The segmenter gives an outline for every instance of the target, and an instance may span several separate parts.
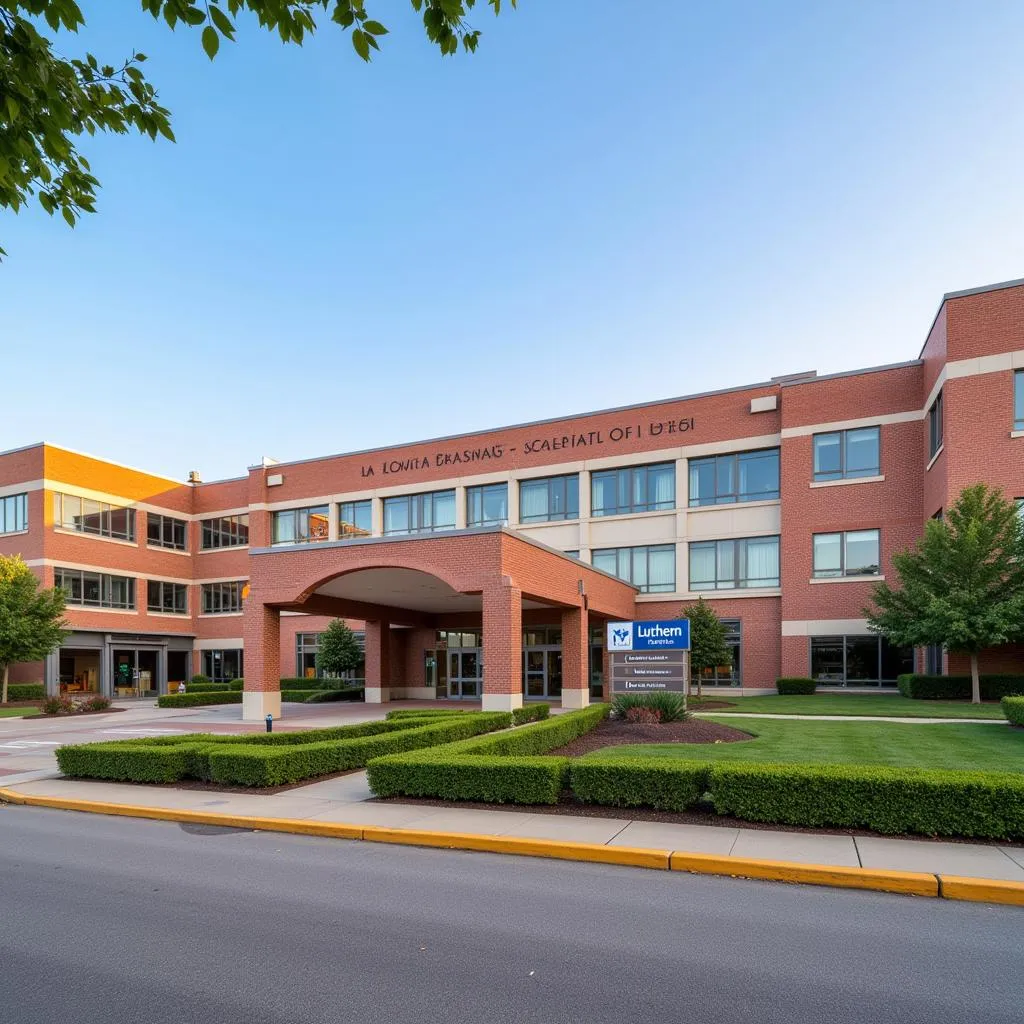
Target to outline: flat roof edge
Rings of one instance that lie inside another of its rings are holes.
[[[841,378],[866,374],[889,371],[923,365],[923,361],[920,358],[901,362],[832,373],[788,382],[783,382],[781,386],[786,388],[804,385]]]

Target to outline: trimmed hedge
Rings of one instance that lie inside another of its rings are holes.
[[[467,710],[444,708],[433,709],[429,708],[416,708],[414,709],[399,709],[388,711],[385,716],[387,720],[399,720],[405,718],[460,716],[473,713]]]
[[[176,708],[228,704],[242,704],[242,693],[238,691],[193,692],[188,691],[184,694],[169,694],[158,697],[157,704],[159,708]]]
[[[519,726],[534,721],[538,721],[548,719],[550,715],[550,705],[543,703],[531,703],[523,706],[512,711],[513,724]]]
[[[971,700],[972,683],[970,675],[946,675],[903,674],[898,677],[897,683],[900,694],[911,699],[932,700]],[[1009,674],[980,674],[979,681],[982,700],[999,700],[1005,696],[1024,695],[1024,676]]]
[[[315,692],[310,696],[306,698],[305,703],[314,703],[348,701],[359,701],[363,700],[364,694],[364,690],[361,688],[337,689],[323,690]]]
[[[186,685],[186,693],[226,692],[233,688],[227,682],[188,682]]]
[[[45,690],[43,682],[35,682],[31,683],[8,683],[8,701],[35,700],[41,700],[45,698]]]
[[[1024,838],[1024,778],[1020,774],[948,771],[849,765],[787,765],[722,762],[708,767],[708,786],[716,812],[747,820],[810,827],[867,828],[885,834],[913,833],[1005,839]]]
[[[708,765],[665,759],[630,759],[596,758],[592,760],[578,759],[572,763],[570,771],[570,786],[577,799],[585,803],[621,807],[649,807],[659,810],[684,811],[694,806],[701,798],[707,787]]]
[[[289,734],[254,734],[242,737],[201,735],[165,737],[59,747],[55,754],[64,775],[143,782],[170,782],[189,777],[226,784],[263,787],[292,783],[322,775],[362,767],[370,758],[471,737],[510,725],[510,715],[498,713],[479,713],[458,719],[433,722],[376,722]]]
[[[817,685],[816,679],[804,677],[781,677],[776,680],[776,688],[779,695],[806,695],[815,693]]]
[[[1024,696],[1008,696],[1002,698],[1000,702],[1003,713],[1009,723],[1014,726],[1024,727]]]

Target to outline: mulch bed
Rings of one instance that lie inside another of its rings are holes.
[[[578,757],[606,747],[622,745],[673,743],[700,744],[747,741],[754,738],[751,734],[734,728],[700,719],[689,719],[682,722],[649,725],[635,724],[622,721],[605,721],[586,734],[559,748],[548,752],[554,756]]]

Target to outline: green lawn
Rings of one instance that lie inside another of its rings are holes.
[[[761,696],[733,698],[734,707],[709,709],[715,714],[739,713],[758,714],[794,714],[844,716],[951,718],[1003,719],[999,703],[975,705],[962,701],[938,701],[912,700],[899,695],[871,694],[816,694],[803,696]],[[695,698],[688,704],[692,710],[699,711],[701,702]]]
[[[715,744],[656,744],[606,747],[586,757],[653,757],[703,761],[734,760],[758,762],[880,764],[892,766],[1017,772],[1024,774],[1024,731],[1004,726],[965,723],[921,724],[874,722],[842,722],[790,721],[766,719],[740,721],[723,716],[714,720],[754,734],[752,741]]]
[[[40,714],[40,710],[36,707],[14,708],[6,708],[0,707],[0,718],[9,717],[19,717],[34,716]]]

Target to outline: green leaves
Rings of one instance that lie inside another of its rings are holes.
[[[219,48],[219,36],[215,28],[208,24],[203,30],[202,35],[202,45],[208,57],[213,60],[217,53]]]

